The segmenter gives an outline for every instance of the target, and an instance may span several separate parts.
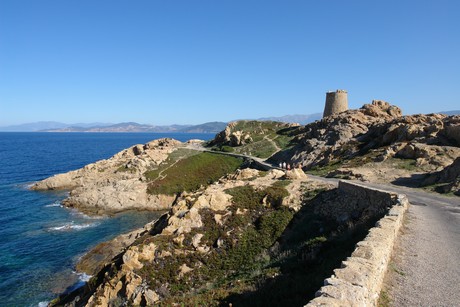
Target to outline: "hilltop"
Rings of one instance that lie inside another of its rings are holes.
[[[460,156],[460,115],[449,116],[441,114],[411,115],[403,116],[401,109],[386,102],[375,100],[370,104],[366,104],[360,109],[347,111],[327,117],[304,126],[270,124],[272,129],[262,129],[268,122],[261,123],[253,122],[240,122],[232,123],[209,144],[215,150],[244,153],[265,158],[274,165],[283,162],[302,167],[305,171],[323,176],[377,182],[389,182],[414,186],[426,186],[429,182],[431,189],[443,190],[434,179],[426,180],[427,177],[433,178],[433,173],[440,172],[454,163],[455,159]],[[438,183],[448,186],[452,182],[454,175],[443,176],[452,180]],[[459,193],[455,187],[447,192]]]

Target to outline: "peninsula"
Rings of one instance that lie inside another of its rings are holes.
[[[227,304],[242,305],[280,305],[339,306],[353,303],[373,305],[382,297],[383,281],[406,210],[416,195],[449,194],[455,204],[460,194],[460,117],[437,114],[403,116],[399,107],[377,99],[357,110],[335,106],[344,102],[344,90],[335,95],[328,94],[327,111],[322,119],[306,125],[291,124],[269,121],[239,121],[230,123],[209,142],[191,141],[184,143],[171,139],[161,139],[127,149],[106,160],[102,160],[71,172],[57,175],[36,183],[32,188],[36,190],[70,189],[70,194],[63,204],[91,214],[109,214],[131,209],[168,210],[162,217],[140,229],[98,246],[81,260],[76,268],[94,276],[85,286],[75,291],[60,295],[51,305],[103,306],[129,304],[147,306],[156,304],[211,305]],[[415,188],[406,193],[397,185]]]

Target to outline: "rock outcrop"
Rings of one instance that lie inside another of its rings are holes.
[[[348,111],[328,117],[292,131],[297,145],[292,148],[280,152],[271,158],[272,162],[287,161],[296,164],[301,164],[305,169],[339,163],[374,152],[372,159],[376,162],[381,162],[391,158],[412,159],[425,171],[432,171],[439,170],[452,163],[460,154],[460,147],[458,129],[460,129],[460,116],[447,116],[440,114],[402,116],[400,109],[386,102],[374,100],[371,104],[364,105],[361,109]]]
[[[249,186],[255,191],[267,189],[280,180],[284,172],[274,170],[263,176],[240,178],[242,172],[223,178],[217,183],[211,185],[202,191],[191,193],[184,193],[175,203],[168,213],[161,218],[157,222],[148,224],[144,228],[123,236],[117,240],[123,243],[118,246],[125,246],[124,250],[102,269],[89,283],[86,288],[81,289],[71,296],[71,300],[66,303],[64,298],[59,304],[84,304],[90,306],[105,306],[113,304],[119,300],[134,305],[151,306],[168,297],[172,290],[170,285],[161,280],[168,278],[175,282],[179,281],[189,283],[195,270],[200,270],[203,264],[200,259],[207,259],[209,254],[236,242],[240,236],[240,227],[248,227],[245,223],[239,224],[240,219],[244,220],[255,214],[247,209],[236,208],[231,195],[226,192],[235,188]],[[290,194],[295,194],[303,179],[288,181],[286,187]],[[298,198],[283,202],[283,206],[298,207],[302,199]],[[214,227],[227,230],[210,241],[210,237],[215,236],[211,229],[219,229]],[[249,169],[243,173],[254,175],[259,174],[259,171]],[[89,261],[91,268],[100,268],[101,264]],[[264,204],[260,208],[271,206],[270,200],[264,200]],[[154,274],[162,283],[158,285],[153,276]],[[88,259],[83,259],[83,265],[88,263]],[[107,256],[98,256],[106,260]],[[316,187],[316,183],[312,183],[312,187]],[[171,267],[177,263],[181,265]]]
[[[81,169],[57,175],[36,183],[31,189],[38,190],[46,190],[67,189],[71,190],[69,197],[63,201],[64,206],[75,207],[90,214],[97,214],[112,213],[131,209],[160,210],[168,209],[174,200],[175,196],[161,195],[152,195],[146,192],[148,183],[144,176],[145,172],[156,167],[167,159],[170,153],[176,150],[182,143],[172,139],[159,139],[143,145],[136,145],[118,153],[111,158],[87,165]]]
[[[440,185],[435,189],[439,192],[443,193],[447,193],[451,192],[456,195],[460,196],[460,156],[450,165],[449,165],[442,170],[431,174],[426,177],[422,182],[421,186],[428,186],[436,184]]]
[[[246,155],[261,159],[267,159],[287,146],[293,138],[288,132],[299,126],[299,124],[287,123],[272,121],[241,120],[234,122],[228,124],[225,130],[216,135],[214,139],[207,143],[206,147],[211,150],[228,152]]]
[[[286,150],[272,157],[272,161],[284,161],[289,160],[295,164],[300,164],[304,167],[308,168],[317,165],[322,165],[327,164],[341,157],[345,154],[350,155],[357,152],[357,147],[359,143],[356,138],[368,132],[371,125],[390,121],[401,116],[401,110],[397,107],[393,106],[386,102],[380,101],[373,101],[372,104],[364,105],[361,109],[355,110],[350,110],[337,114],[326,117],[321,120],[299,128],[293,131],[292,134],[296,135],[294,140],[298,145],[291,149]]]

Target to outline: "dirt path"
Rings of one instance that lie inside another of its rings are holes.
[[[264,139],[268,141],[274,146],[276,150],[275,153],[271,154],[273,155],[280,151],[282,149],[275,143],[277,142],[273,142],[275,141],[267,136],[265,136]]]
[[[167,175],[163,175],[163,173],[172,167],[184,158],[181,158],[175,161],[170,165],[164,169],[159,172],[158,176],[154,179],[151,181],[161,180],[167,177],[165,176]]]

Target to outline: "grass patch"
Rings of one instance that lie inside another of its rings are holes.
[[[212,146],[213,150],[239,153],[253,156],[261,158],[267,158],[273,155],[279,148],[282,150],[288,148],[291,144],[293,137],[289,133],[292,129],[283,123],[271,121],[238,121],[235,126],[232,127],[231,132],[242,131],[244,135],[249,134],[252,140],[251,142],[240,146],[231,147],[229,143],[220,143],[210,142],[208,146]]]
[[[214,182],[224,175],[235,171],[243,163],[243,159],[233,157],[209,153],[199,153],[180,160],[176,163],[163,170],[161,174],[163,176],[149,183],[148,189],[148,193],[153,194],[161,194],[172,195],[180,193],[184,191],[194,191],[198,189],[202,186],[206,186]],[[154,177],[156,173],[149,172],[149,178]]]
[[[305,172],[308,174],[319,176],[326,176],[329,172],[334,171],[336,170],[342,166],[343,162],[339,161],[335,161],[323,166],[318,165],[314,166]]]
[[[390,297],[387,291],[383,290],[380,293],[377,304],[378,307],[390,307],[392,306],[391,302]]]
[[[396,273],[402,276],[405,276],[406,275],[405,272],[401,271],[403,270],[398,269],[396,265],[392,262],[389,264],[389,268]]]
[[[262,139],[262,140],[242,146],[243,147],[235,147],[235,152],[236,152],[253,156],[260,158],[267,158],[274,154],[277,150],[275,146],[268,140],[264,139]]]
[[[157,167],[144,173],[144,176],[149,180],[155,180],[159,177],[161,173],[170,167],[175,163],[180,160],[196,155],[200,153],[199,151],[192,150],[190,149],[180,148],[170,153],[167,159]]]
[[[293,180],[284,179],[280,179],[282,180],[279,180],[272,184],[273,187],[286,187],[293,182],[291,181]]]
[[[417,171],[418,169],[418,167],[416,165],[416,161],[412,159],[404,159],[396,158],[393,158],[389,159],[394,166],[399,169],[402,169],[410,171]]]

